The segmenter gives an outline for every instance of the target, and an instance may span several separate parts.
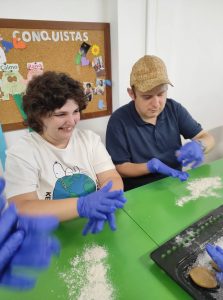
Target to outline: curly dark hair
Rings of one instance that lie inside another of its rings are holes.
[[[54,110],[62,107],[66,103],[68,99],[73,99],[79,107],[80,112],[87,107],[87,99],[84,93],[84,89],[80,82],[77,81],[68,75],[64,73],[59,73],[51,71],[47,71],[40,75],[35,77],[28,83],[25,95],[23,97],[23,109],[27,116],[26,124],[32,129],[38,133],[42,133],[43,129],[42,117],[45,117],[51,114]]]

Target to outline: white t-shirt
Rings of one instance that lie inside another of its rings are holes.
[[[12,147],[7,151],[6,168],[5,176],[6,180],[6,197],[9,198],[18,195],[35,191],[37,192],[39,199],[60,199],[85,195],[97,189],[97,178],[96,174],[115,168],[109,155],[99,136],[90,130],[82,130],[75,128],[69,143],[65,149],[60,149],[47,142],[39,134],[32,132],[20,139],[18,143]]]

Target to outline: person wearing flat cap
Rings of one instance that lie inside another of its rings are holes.
[[[152,55],[146,55],[141,58],[133,65],[130,77],[130,87],[127,91],[131,99],[129,103],[116,110],[111,116],[108,123],[106,135],[106,146],[108,151],[112,158],[117,170],[123,178],[125,191],[151,182],[167,176],[175,177],[181,181],[187,180],[189,173],[182,171],[182,167],[189,167],[194,168],[198,166],[203,162],[204,154],[210,151],[213,147],[215,142],[213,136],[202,128],[202,127],[181,104],[174,100],[167,97],[167,90],[169,85],[173,86],[168,77],[166,67],[164,63],[159,57]],[[190,140],[182,146],[181,136]]]

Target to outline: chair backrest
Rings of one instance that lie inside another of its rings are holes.
[[[216,127],[210,130],[209,131],[210,135],[211,133],[215,139],[215,146],[209,153],[205,155],[205,159],[204,163],[207,163],[218,159],[223,158],[223,125]]]
[[[2,130],[1,123],[0,125],[0,161],[3,171],[5,170],[5,166],[6,154],[6,144],[4,134]]]

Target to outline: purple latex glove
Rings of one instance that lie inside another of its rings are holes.
[[[88,234],[89,232],[93,234],[95,234],[100,232],[103,230],[105,222],[107,221],[111,230],[114,231],[116,230],[116,225],[115,214],[113,213],[109,214],[107,214],[107,220],[94,219],[90,219],[86,225],[85,226],[82,233],[84,236]]]
[[[15,266],[44,268],[48,266],[52,255],[59,252],[59,244],[58,240],[49,234],[58,226],[58,220],[53,217],[31,217],[18,215],[15,205],[12,204],[2,213],[5,201],[4,197],[1,194],[4,188],[4,180],[0,177],[0,258],[0,285],[6,286],[19,289],[27,289],[31,288],[35,285],[36,279],[26,276],[16,275],[12,273]]]
[[[2,194],[5,186],[5,182],[3,178],[0,178],[0,214],[5,204],[5,200]]]
[[[217,277],[218,282],[222,284],[223,282],[223,249],[221,247],[212,245],[211,244],[207,244],[206,247],[206,251],[207,251],[209,255],[217,265],[221,272],[217,272],[216,275],[216,279]]]
[[[123,196],[123,192],[122,190],[114,191],[108,191],[110,190],[112,186],[112,182],[111,181],[101,189],[100,190],[79,198],[78,197],[77,206],[77,210],[80,217],[85,217],[91,219],[98,219],[105,220],[107,219],[106,215],[114,212],[117,208],[121,208],[123,207],[126,200]]]
[[[108,222],[109,226],[112,231],[116,230],[116,224],[114,211],[110,213],[106,213],[105,215],[106,219],[97,218],[93,218],[91,217],[88,222],[85,226],[82,233],[83,235],[87,235],[89,232],[94,234],[102,231],[104,227],[105,222]],[[119,208],[123,208],[125,202],[127,201],[122,190],[109,192],[112,186],[112,182],[110,181],[107,185],[103,187],[100,191],[106,194],[109,193],[109,198],[115,201],[115,210]]]
[[[182,181],[186,181],[190,175],[186,172],[181,171],[171,168],[159,160],[160,159],[153,158],[147,162],[147,166],[148,170],[152,173],[159,173],[165,175],[179,178]]]
[[[182,165],[183,166],[187,166],[187,165],[192,163],[191,168],[194,168],[198,166],[203,162],[204,158],[204,154],[202,148],[201,143],[200,143],[196,141],[192,141],[185,144],[177,151],[176,152],[177,159]]]

